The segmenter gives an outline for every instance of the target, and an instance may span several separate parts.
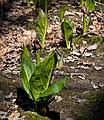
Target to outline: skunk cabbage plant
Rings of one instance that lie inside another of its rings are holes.
[[[28,94],[30,98],[34,101],[35,104],[37,104],[37,102],[41,102],[42,100],[47,101],[51,96],[60,92],[66,85],[66,83],[67,79],[65,78],[61,79],[63,80],[58,80],[52,83],[52,84],[50,83],[53,73],[54,70],[56,66],[57,62],[57,55],[55,51],[51,51],[47,57],[45,57],[45,59],[37,64],[34,64],[30,58],[29,52],[27,48],[27,47],[24,46],[23,49],[21,61],[21,70],[20,72],[22,80],[23,86],[23,87]]]

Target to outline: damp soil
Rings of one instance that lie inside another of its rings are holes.
[[[1,30],[0,39],[0,44],[2,49],[0,61],[0,120],[103,120],[104,118],[104,29],[103,31],[104,25],[102,22],[103,14],[98,14],[99,12],[95,10],[94,16],[93,14],[95,23],[92,28],[92,34],[94,31],[95,36],[88,37],[89,33],[86,38],[81,40],[84,44],[78,46],[78,50],[77,48],[76,51],[71,51],[65,48],[58,49],[58,53],[63,54],[63,65],[61,69],[57,68],[54,73],[54,75],[51,80],[54,81],[57,79],[61,79],[63,75],[68,77],[68,83],[66,88],[64,88],[62,92],[58,94],[57,99],[53,100],[48,106],[48,112],[44,116],[37,114],[34,110],[34,103],[28,97],[28,96],[23,89],[21,83],[20,74],[19,76],[20,68],[20,55],[22,48],[22,44],[25,43],[30,47],[33,47],[29,44],[33,44],[30,38],[33,31],[36,40],[34,29],[34,18],[33,14],[34,10],[28,6],[21,6],[21,2],[17,1],[11,7],[9,6],[10,10],[7,15],[6,19],[0,20],[0,26],[1,24],[0,32]],[[57,19],[58,13],[58,9],[66,2],[62,0],[58,0],[57,2],[53,3],[52,10],[49,10],[50,24],[46,40],[46,46],[50,47],[50,48],[54,47],[56,48],[65,47],[65,43],[58,44],[61,39],[59,27],[60,25]],[[81,25],[81,16],[82,14],[79,9],[74,0],[66,1],[69,6],[69,11],[67,11],[65,17],[72,18],[75,27],[74,30],[76,32],[75,28]],[[43,58],[47,53],[47,51],[42,51],[41,57]],[[97,17],[102,20],[96,22]],[[34,52],[31,57],[35,57]],[[94,49],[94,48],[97,44],[99,46]],[[96,9],[101,8],[97,6]],[[90,46],[89,51],[87,48]],[[31,31],[28,30],[31,28]],[[97,16],[96,18],[95,13]]]

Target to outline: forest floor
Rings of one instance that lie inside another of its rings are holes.
[[[58,49],[61,54],[63,54],[63,67],[55,70],[53,79],[60,79],[64,75],[69,76],[71,80],[68,84],[67,88],[66,88],[57,96],[57,100],[49,105],[50,111],[56,111],[51,115],[57,115],[51,120],[103,120],[104,116],[104,75],[104,10],[101,11],[102,5],[104,8],[104,4],[96,2],[95,10],[92,14],[92,25],[89,26],[89,32],[88,37],[84,38],[84,39],[77,49],[71,51],[59,45],[59,42],[62,41],[62,37],[60,28],[60,24],[58,14],[59,7],[67,3],[70,9],[65,12],[65,17],[72,19],[74,28],[74,33],[76,33],[76,28],[82,25],[82,13],[78,4],[75,0],[69,1],[62,0],[58,0],[53,2],[50,9],[48,13],[49,19],[49,25],[47,33],[46,41],[45,46],[46,51],[54,47]],[[13,2],[7,15],[7,18],[3,19],[0,19],[0,96],[2,96],[0,99],[0,119],[2,120],[6,119],[11,120],[24,120],[35,119],[31,117],[22,116],[20,111],[23,111],[22,108],[16,105],[17,93],[17,88],[21,86],[20,73],[20,58],[23,44],[26,44],[30,49],[31,55],[34,56],[34,41],[37,39],[35,30],[34,19],[36,20],[36,16],[34,13],[33,7],[27,6],[23,6],[21,2]],[[34,39],[31,39],[31,36],[34,36]]]

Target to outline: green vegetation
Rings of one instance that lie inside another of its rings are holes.
[[[50,82],[53,74],[54,69],[56,68],[57,60],[57,54],[53,51],[42,61],[40,61],[39,55],[38,57],[37,64],[35,64],[31,61],[28,49],[24,46],[22,54],[21,63],[21,70],[20,72],[22,80],[23,86],[25,90],[28,94],[31,99],[34,100],[35,106],[34,110],[35,109],[37,111],[39,101],[41,103],[42,101],[46,101],[47,102],[51,96],[60,92],[66,85],[66,83],[67,79],[65,78],[61,79],[63,80],[58,80],[51,84]]]
[[[90,15],[93,10],[94,10],[95,6],[95,0],[80,0],[80,5],[82,9],[83,15],[83,33],[87,32],[89,24],[91,20],[91,19]]]
[[[72,22],[72,21],[64,18],[64,14],[67,8],[66,4],[65,6],[62,6],[59,11],[59,16],[61,24],[61,28],[63,35],[64,40],[65,38],[66,43],[66,47],[69,48],[70,48],[70,43],[73,37],[73,30],[72,25],[73,27]]]
[[[39,36],[39,40],[42,45],[42,48],[44,48],[45,39],[47,31],[48,25],[48,19],[46,14],[41,10],[39,13],[36,23],[36,30]]]

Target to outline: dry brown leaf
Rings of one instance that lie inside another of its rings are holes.
[[[13,112],[8,116],[8,120],[17,120],[19,118],[20,114],[17,110]]]
[[[0,50],[0,58],[5,54],[10,52],[12,49],[13,48],[6,47]]]

